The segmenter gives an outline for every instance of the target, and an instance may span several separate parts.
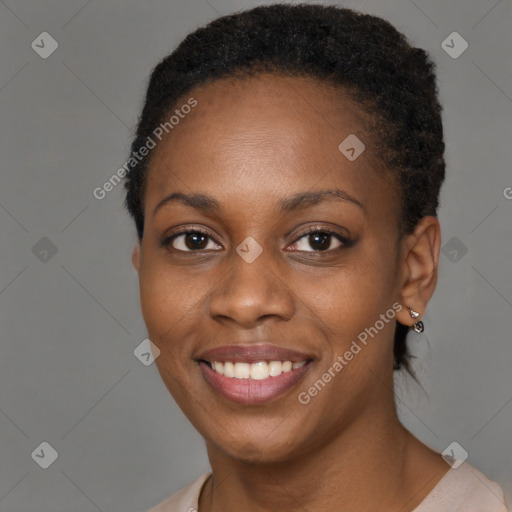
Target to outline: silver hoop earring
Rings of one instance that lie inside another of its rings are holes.
[[[424,331],[424,325],[422,321],[421,320],[417,320],[413,325],[412,327],[413,329],[416,333],[420,333]],[[409,311],[411,318],[415,319],[419,318],[420,314],[412,309],[410,306],[406,306]]]

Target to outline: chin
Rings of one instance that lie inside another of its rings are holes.
[[[209,456],[219,451],[225,456],[243,463],[252,464],[277,464],[286,462],[300,455],[308,443],[307,438],[308,434],[300,423],[293,425],[288,422],[283,422],[282,418],[278,421],[263,420],[261,425],[256,418],[252,418],[245,422],[231,423],[231,428],[223,428],[221,419],[212,423],[196,425],[197,430],[205,438]],[[315,437],[313,429],[310,436],[312,445]]]

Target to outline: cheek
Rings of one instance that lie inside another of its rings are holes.
[[[197,291],[198,287],[192,285],[197,283],[189,278],[185,279],[183,273],[172,271],[166,266],[153,259],[150,264],[142,267],[139,275],[140,285],[140,300],[142,313],[149,337],[154,344],[159,348],[160,353],[155,362],[162,379],[169,391],[179,403],[187,394],[186,390],[190,385],[190,380],[194,375],[193,371],[195,364],[190,355],[190,345],[182,340],[189,340],[199,324],[199,319],[201,303],[201,294]]]
[[[148,329],[154,332],[157,336],[161,337],[173,330],[176,324],[197,309],[200,305],[200,300],[203,293],[201,283],[203,276],[192,277],[188,274],[166,264],[160,256],[147,255],[143,263],[139,274],[140,298],[143,315]]]
[[[347,354],[351,362],[343,372],[352,376],[367,374],[362,368],[370,366],[376,370],[380,365],[388,366],[392,352],[393,334],[395,326],[394,311],[392,307],[394,299],[396,269],[392,263],[392,257],[383,257],[382,246],[376,243],[372,244],[368,242],[340,267],[333,267],[324,275],[314,280],[302,281],[301,292],[297,294],[314,314],[315,320],[326,341],[324,348],[324,364],[328,367],[341,355],[345,354],[350,350],[357,353],[357,357]],[[387,312],[388,316],[382,321],[381,316]]]
[[[143,266],[139,275],[140,295],[140,301],[142,313],[149,337],[158,347],[161,353],[156,363],[160,365],[164,362],[173,366],[175,362],[181,359],[180,352],[184,352],[184,345],[178,341],[184,336],[184,329],[192,316],[196,315],[198,306],[197,302],[198,298],[194,296],[194,288],[180,279],[179,272],[173,272],[168,268],[153,259],[151,263]]]
[[[372,322],[391,305],[392,289],[391,269],[386,268],[378,263],[373,264],[362,257],[349,262],[338,268],[334,267],[327,273],[317,279],[304,281],[300,295],[303,301],[321,317],[327,325],[343,332],[348,332]]]

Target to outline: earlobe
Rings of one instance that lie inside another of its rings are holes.
[[[131,258],[133,266],[137,272],[139,272],[140,262],[140,244],[136,243],[133,249]]]
[[[438,218],[431,216],[426,216],[419,221],[413,233],[409,235],[404,253],[403,266],[403,279],[401,291],[401,303],[404,307],[397,316],[397,320],[402,324],[411,326],[416,323],[420,322],[424,314],[428,302],[434,293],[437,282],[441,234]],[[412,309],[420,315],[412,317],[408,307]]]

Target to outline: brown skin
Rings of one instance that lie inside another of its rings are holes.
[[[436,286],[441,229],[436,217],[423,217],[412,234],[399,239],[397,185],[372,152],[371,117],[362,112],[338,89],[308,77],[284,77],[261,75],[239,82],[224,80],[195,88],[191,94],[199,103],[158,147],[150,167],[145,195],[145,223],[142,243],[134,248],[132,261],[139,274],[141,307],[150,338],[162,352],[155,361],[164,383],[196,429],[205,439],[213,474],[201,492],[199,512],[322,510],[352,512],[370,510],[407,512],[415,508],[450,468],[441,458],[404,429],[397,419],[393,395],[393,351],[394,321],[389,322],[307,406],[298,402],[297,394],[310,388],[360,334],[398,301],[404,308],[396,315],[399,322],[412,326],[407,304],[423,314]],[[265,341],[313,355],[314,361],[296,389],[267,403],[249,406],[232,403],[218,395],[206,382],[196,361],[199,352],[221,345]],[[363,203],[364,209],[350,202],[330,200],[290,213],[281,213],[274,203],[295,193],[341,188]],[[153,214],[158,203],[169,193],[178,192],[209,194],[222,204],[219,212],[202,212],[174,201]],[[318,224],[350,238],[354,245],[345,247],[334,235],[327,251],[321,251],[304,236],[295,244],[305,228]],[[166,248],[160,242],[179,228],[199,226],[211,234],[200,248],[210,252],[198,254],[182,235]],[[366,144],[366,151],[352,163],[338,151],[339,143],[352,132]],[[238,245],[250,235],[264,248],[262,254],[250,265],[235,252]]]

